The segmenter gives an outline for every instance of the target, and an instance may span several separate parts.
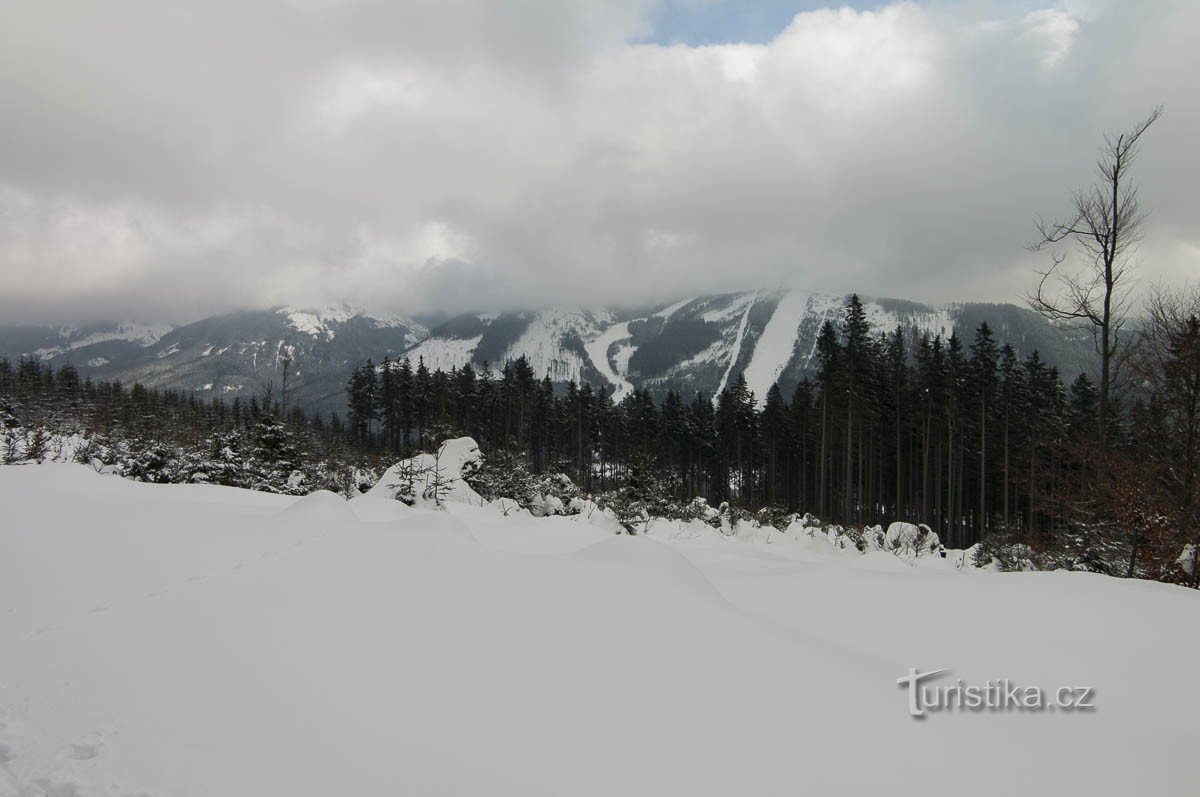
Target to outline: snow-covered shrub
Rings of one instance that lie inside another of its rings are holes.
[[[1175,565],[1189,577],[1194,573],[1196,565],[1196,548],[1193,544],[1189,543],[1183,547],[1179,556],[1175,561]]]
[[[915,524],[897,521],[890,524],[884,539],[884,549],[901,555],[916,556],[930,555],[939,551],[941,544],[937,534],[928,526],[924,524]]]
[[[153,440],[139,440],[132,443],[128,452],[115,464],[114,471],[120,475],[136,481],[156,483],[177,483],[184,480],[185,469],[178,451],[160,442]]]
[[[769,506],[759,509],[754,515],[754,519],[757,524],[762,527],[770,526],[782,531],[786,530],[791,524],[794,514],[781,507],[775,506]]]
[[[424,453],[398,463],[387,469],[376,485],[367,491],[368,495],[398,500],[410,506],[420,503],[439,506],[448,501],[460,502],[481,505],[484,501],[483,497],[473,489],[465,474],[476,474],[483,459],[476,442],[467,436],[443,442],[434,453]]]
[[[647,533],[655,516],[651,514],[646,502],[621,491],[621,489],[600,495],[597,500],[597,504],[600,509],[609,513],[629,535],[638,535]]]
[[[493,501],[503,498],[511,499],[523,508],[527,508],[540,498],[540,492],[522,457],[503,451],[498,451],[485,458],[481,456],[478,462],[472,465],[463,476],[467,484],[486,501]]]
[[[976,545],[973,560],[975,567],[985,567],[994,565],[1000,572],[1038,570],[1036,562],[1037,555],[1033,548],[1015,536],[998,533],[993,533]]]

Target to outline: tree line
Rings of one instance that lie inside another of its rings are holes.
[[[246,399],[199,398],[195,392],[83,378],[71,363],[56,367],[32,357],[22,357],[14,364],[0,357],[0,462],[10,463],[68,458],[109,466],[122,475],[149,482],[202,482],[297,494],[323,488],[352,493],[359,473],[368,480],[375,468],[361,452],[354,449],[339,416],[309,415],[298,405],[285,410],[284,394],[277,395],[272,385]]]
[[[660,403],[645,388],[616,401],[603,388],[571,382],[559,391],[547,376],[539,380],[523,357],[507,363],[496,374],[486,363],[479,372],[470,364],[445,372],[401,359],[356,368],[347,385],[349,429],[359,443],[400,458],[452,434],[473,436],[485,451],[519,453],[533,472],[563,471],[588,492],[602,492],[635,471],[647,474],[676,499],[704,496],[709,502],[810,512],[829,522],[859,525],[905,520],[929,523],[947,543],[961,548],[981,540],[991,528],[1039,533],[1056,522],[1046,509],[1067,440],[1093,438],[1097,432],[1097,392],[1085,374],[1065,390],[1056,371],[1033,353],[1022,360],[1010,346],[1000,347],[985,322],[966,348],[956,335],[947,340],[898,328],[884,335],[872,329],[857,294],[848,298],[841,319],[821,327],[812,378],[803,379],[788,397],[775,384],[760,403],[740,374],[716,397],[668,392]]]
[[[537,377],[524,357],[505,363],[497,373],[488,364],[435,371],[405,358],[357,367],[348,382],[348,432],[356,445],[398,459],[428,449],[449,436],[471,435],[490,456],[519,457],[533,473],[563,472],[588,493],[603,493],[632,480],[684,502],[696,496],[749,509],[812,513],[826,522],[858,527],[901,520],[928,524],[949,547],[964,548],[979,543],[1071,565],[1131,574],[1150,568],[1161,577],[1192,533],[1182,531],[1183,513],[1194,512],[1200,429],[1200,299],[1186,306],[1163,293],[1126,362],[1143,374],[1138,387],[1110,400],[1107,417],[1100,413],[1100,392],[1089,374],[1081,373],[1068,385],[1035,351],[1021,358],[1011,345],[999,345],[987,322],[980,325],[969,342],[896,328],[886,333],[872,329],[857,295],[848,297],[839,320],[827,320],[820,330],[811,372],[788,397],[774,384],[760,403],[740,374],[715,397],[667,392],[659,402],[644,388],[615,401],[604,388]],[[1156,524],[1174,529],[1158,545]]]

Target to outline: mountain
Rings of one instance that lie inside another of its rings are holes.
[[[673,303],[632,310],[557,307],[523,312],[460,315],[429,329],[412,319],[376,317],[346,306],[307,310],[285,308],[229,313],[175,328],[126,321],[75,328],[0,326],[0,356],[36,355],[56,363],[71,362],[86,376],[186,389],[204,396],[251,397],[272,381],[278,396],[281,355],[290,354],[289,402],[324,412],[345,410],[344,385],[352,369],[367,360],[404,355],[436,369],[490,363],[496,371],[507,361],[525,355],[539,377],[547,375],[559,385],[573,380],[611,389],[617,399],[642,386],[661,398],[668,389],[713,395],[741,372],[760,401],[776,380],[786,395],[813,369],[816,337],[825,320],[840,321],[846,297],[797,291],[756,291],[684,298]],[[979,324],[986,319],[1001,343],[1011,343],[1022,357],[1036,350],[1068,380],[1094,364],[1090,340],[1069,334],[1026,309],[1012,305],[959,303],[935,307],[901,300],[871,298],[863,303],[876,332],[922,331],[945,338],[955,332],[969,345]]]
[[[460,367],[469,362],[479,368],[485,361],[495,366],[524,355],[539,376],[549,374],[557,383],[572,379],[611,387],[617,400],[637,386],[660,396],[673,389],[688,395],[697,392],[716,394],[741,372],[760,401],[776,380],[786,396],[813,367],[817,335],[825,320],[840,321],[846,297],[797,291],[758,291],[689,298],[646,311],[631,313],[558,308],[533,312],[459,316],[433,329],[428,337],[405,353],[412,359],[423,358],[430,368]],[[910,332],[925,332],[946,338],[957,332],[967,346],[982,320],[990,323],[1000,343],[1011,343],[1022,357],[1036,350],[1068,379],[1092,367],[1091,341],[1062,331],[1027,309],[1009,305],[962,303],[935,307],[900,300],[863,300],[875,332],[890,332],[899,326]]]
[[[153,345],[174,327],[168,324],[150,324],[134,321],[96,323],[77,327],[63,327],[42,325],[0,326],[0,356],[15,358],[22,355],[33,356],[46,360],[71,361],[82,367],[97,368],[111,363],[135,359],[146,348]]]
[[[289,354],[294,362],[289,372],[289,403],[323,411],[344,409],[344,383],[350,370],[367,359],[398,355],[426,336],[429,330],[417,322],[401,318],[378,318],[346,306],[317,309],[279,308],[231,313],[172,328],[124,322],[74,330],[49,327],[0,327],[0,356],[34,355],[57,364],[73,363],[83,376],[191,390],[200,395],[250,398],[272,382],[278,399],[281,382],[280,358]]]

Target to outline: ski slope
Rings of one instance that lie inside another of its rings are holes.
[[[781,298],[757,342],[750,362],[745,372],[745,377],[760,406],[765,404],[766,395],[790,360],[796,343],[799,325],[807,313],[810,300],[809,293],[788,290]]]
[[[585,350],[593,365],[608,382],[615,387],[613,398],[614,402],[619,402],[634,389],[632,384],[621,374],[614,369],[608,355],[608,351],[612,344],[630,338],[629,327],[629,322],[622,322],[611,325],[595,338],[585,343]]]
[[[906,561],[882,552],[860,556],[812,538],[764,530],[731,538],[701,524],[655,524],[647,537],[616,537],[600,516],[540,518],[462,503],[442,509],[412,509],[374,493],[346,502],[326,492],[297,499],[216,487],[137,484],[72,464],[0,468],[0,795],[295,797],[342,795],[723,795],[1194,794],[1199,700],[1193,687],[1200,596],[1183,588],[1073,573],[1003,574],[958,570],[949,559]],[[973,684],[1000,677],[1029,685],[1087,684],[1095,688],[1096,711],[1084,713],[967,712],[911,718],[897,680],[911,668],[942,669]]]
[[[754,291],[742,300],[744,307],[732,345],[728,363],[717,389],[712,398],[714,404],[728,385],[734,367],[739,358],[750,314],[757,299],[758,292]],[[708,318],[712,314],[704,316]]]

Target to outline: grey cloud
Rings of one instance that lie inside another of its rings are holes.
[[[616,302],[759,285],[787,285],[923,299],[1018,300],[1038,262],[1023,250],[1035,214],[1065,209],[1072,189],[1087,182],[1101,132],[1124,127],[1160,102],[1168,112],[1148,138],[1138,174],[1152,216],[1141,258],[1148,277],[1187,278],[1200,255],[1193,147],[1200,125],[1191,76],[1200,73],[1200,59],[1187,37],[1200,23],[1195,3],[1029,5],[946,3],[804,13],[766,45],[637,45],[655,11],[649,2],[443,0],[400,3],[305,0],[194,4],[123,0],[108,3],[16,1],[0,9],[0,100],[11,123],[0,128],[0,314],[12,320],[79,320],[85,314],[181,320],[236,306],[347,300],[382,310],[426,311],[563,301]]]

